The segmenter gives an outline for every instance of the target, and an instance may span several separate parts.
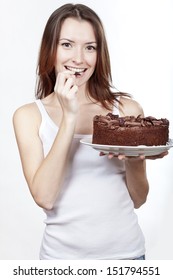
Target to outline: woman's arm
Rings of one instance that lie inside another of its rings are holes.
[[[141,205],[145,203],[149,189],[149,186],[146,173],[146,164],[145,160],[139,159],[129,159],[125,160],[126,173],[126,177],[127,187],[130,195],[133,201],[134,205],[135,208],[139,208]]]
[[[146,169],[146,163],[145,159],[139,158],[141,157],[135,158],[125,157],[120,155],[118,159],[125,159],[126,176],[127,188],[132,199],[134,203],[134,208],[138,208],[143,204],[145,203],[149,189],[149,186],[147,178]],[[140,105],[135,101],[130,99],[124,98],[123,97],[122,104],[123,102],[123,107],[121,108],[122,114],[123,116],[128,115],[133,115],[136,117],[139,115],[144,116],[143,110]]]
[[[76,95],[77,87],[72,85],[74,84],[71,78],[68,82],[67,75],[61,75],[58,78],[58,83],[55,88],[55,90],[59,90],[58,97],[61,103],[63,114],[61,123],[57,134],[53,144],[45,159],[43,153],[43,148],[42,143],[39,137],[39,129],[41,121],[41,117],[35,104],[29,104],[20,108],[14,113],[13,120],[14,128],[22,164],[24,174],[31,193],[36,203],[41,207],[47,209],[51,209],[59,193],[68,158],[69,151],[74,133],[78,108],[78,103],[76,99]]]
[[[68,121],[66,120],[62,121],[60,128],[54,142],[48,155],[44,159],[43,152],[43,146],[38,134],[39,124],[37,115],[36,110],[33,105],[27,105],[17,110],[14,115],[13,120],[15,133],[20,155],[24,174],[29,187],[31,193],[36,203],[41,207],[47,209],[51,209],[58,194],[60,189],[60,184],[62,180],[68,155],[69,150],[74,132],[75,123],[72,119]]]

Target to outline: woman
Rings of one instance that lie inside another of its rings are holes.
[[[36,96],[37,100],[30,104],[25,105],[16,110],[13,120],[15,132],[22,163],[23,171],[31,193],[36,203],[43,208],[47,216],[46,225],[40,252],[40,259],[144,259],[145,250],[144,239],[133,209],[140,207],[146,200],[148,192],[148,185],[145,162],[144,158],[128,158],[123,155],[116,157],[112,155],[99,157],[98,152],[80,143],[80,139],[92,133],[92,125],[93,117],[98,114],[104,115],[110,112],[123,116],[128,115],[143,115],[142,109],[138,103],[130,98],[125,94],[112,92],[110,61],[106,40],[102,24],[95,12],[88,7],[80,4],[67,4],[54,11],[47,23],[43,34],[38,63],[38,80]]]

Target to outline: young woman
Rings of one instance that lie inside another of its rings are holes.
[[[97,151],[80,143],[80,139],[88,135],[92,135],[92,127],[93,117],[98,114],[104,115],[110,112],[123,116],[128,115],[144,115],[141,106],[125,94],[118,92],[113,92],[109,55],[104,30],[101,21],[95,12],[88,7],[80,4],[66,4],[54,11],[48,20],[43,34],[38,63],[38,79],[36,97],[36,102],[19,107],[14,114],[14,127],[25,177],[32,195],[36,203],[44,209],[47,217],[45,223],[46,225],[40,252],[40,259],[133,259],[144,258],[145,250],[144,239],[134,209],[140,207],[146,200],[148,192],[148,184],[144,157],[128,158],[123,155],[116,157],[112,155],[100,157]],[[162,154],[158,157],[162,157],[166,154]]]

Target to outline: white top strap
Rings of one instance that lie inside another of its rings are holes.
[[[38,100],[35,100],[35,104],[36,103],[41,114],[42,118],[47,116],[47,113],[43,104],[40,99],[36,99]]]

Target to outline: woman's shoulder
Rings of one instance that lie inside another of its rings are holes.
[[[33,102],[31,103],[25,104],[21,106],[16,109],[13,115],[13,121],[16,122],[21,122],[21,121],[26,123],[33,122],[40,122],[40,115],[37,106],[35,102]]]
[[[27,103],[22,105],[15,110],[18,111],[26,111],[27,109],[27,111],[32,109],[33,107],[34,109],[35,103],[36,102],[30,102],[32,103]]]
[[[138,102],[132,98],[125,97],[121,97],[120,100],[121,103],[119,108],[120,110],[120,114],[121,112],[122,116],[132,116],[132,115],[136,117],[139,115],[144,116],[143,109],[139,102]]]

